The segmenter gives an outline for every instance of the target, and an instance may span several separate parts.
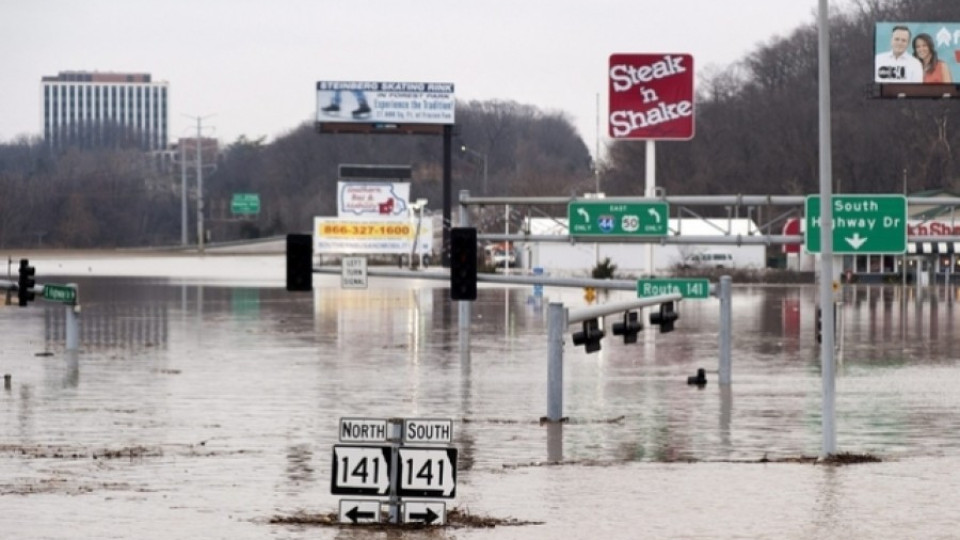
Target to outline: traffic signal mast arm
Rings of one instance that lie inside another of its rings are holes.
[[[668,302],[673,302],[680,301],[683,296],[679,293],[668,294],[635,299],[633,300],[612,303],[569,310],[567,314],[567,324],[573,324],[596,318],[627,311],[662,304]]]

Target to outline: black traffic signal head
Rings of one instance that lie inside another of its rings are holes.
[[[472,301],[477,299],[477,232],[475,228],[452,228],[450,232],[450,277],[451,299]]]
[[[815,330],[816,342],[821,345],[822,342],[822,311],[819,305],[816,309]]]
[[[599,329],[599,323],[598,319],[590,319],[582,322],[582,332],[577,332],[572,335],[573,345],[584,345],[587,353],[595,352],[601,350],[600,341],[605,335],[604,331]]]
[[[312,236],[308,234],[288,234],[286,240],[286,291],[312,291],[313,260]]]
[[[674,302],[664,302],[660,305],[659,312],[654,312],[650,314],[650,324],[660,326],[660,333],[667,333],[674,330],[674,323],[680,317],[674,310]]]
[[[26,307],[30,301],[35,300],[35,294],[32,289],[35,285],[35,268],[29,265],[28,259],[21,259],[19,268],[18,289],[18,303],[20,307]]]
[[[622,335],[625,344],[636,343],[639,331],[643,328],[642,324],[639,320],[637,311],[628,311],[624,313],[623,322],[614,323],[612,329],[614,335]]]

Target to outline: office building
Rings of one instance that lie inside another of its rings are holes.
[[[54,148],[77,146],[87,148],[131,145],[150,151],[163,150],[167,147],[169,119],[169,91],[167,82],[153,82],[149,73],[125,73],[66,71],[54,76],[43,76],[41,86],[43,135],[48,145]]]

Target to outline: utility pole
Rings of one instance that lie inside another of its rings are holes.
[[[197,209],[197,223],[198,245],[199,252],[204,253],[204,242],[203,201],[202,150],[202,118],[197,116],[196,155],[197,163],[196,172],[198,196]]]
[[[197,193],[197,244],[199,252],[204,252],[205,242],[204,209],[203,184],[203,177],[202,138],[203,130],[202,121],[211,116],[195,116],[183,115],[196,121],[196,157],[195,161],[196,171]],[[182,242],[186,244],[187,229],[186,220],[186,169],[184,168],[182,172],[182,176],[184,195],[182,203]],[[182,155],[182,160],[185,168],[186,158],[186,150],[184,147]]]
[[[184,248],[188,243],[187,202],[187,183],[186,160],[186,149],[181,142],[180,147],[181,182],[181,244]]]

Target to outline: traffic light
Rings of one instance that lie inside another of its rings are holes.
[[[637,311],[628,311],[624,313],[623,322],[614,323],[612,329],[614,335],[622,335],[625,344],[636,343],[639,331],[643,328],[642,324],[639,320]]]
[[[450,232],[450,289],[451,299],[461,301],[472,301],[477,299],[477,232],[475,228],[452,228]]]
[[[654,312],[650,314],[650,324],[660,326],[660,333],[667,333],[673,331],[675,321],[680,317],[674,310],[674,302],[664,302],[660,305],[659,312]]]
[[[578,346],[583,344],[587,353],[595,352],[601,350],[600,341],[605,335],[604,331],[599,329],[599,323],[598,319],[591,319],[582,322],[582,332],[577,332],[572,335],[573,344]]]
[[[816,317],[815,326],[816,340],[818,344],[822,343],[822,311],[819,305],[816,309]],[[837,329],[836,320],[837,314],[836,307],[836,303],[833,304],[834,322],[834,333],[835,339]]]
[[[22,307],[28,306],[28,302],[35,300],[35,294],[32,289],[35,285],[35,268],[29,265],[29,259],[21,259],[19,268],[18,289],[18,298],[19,306]]]
[[[816,307],[815,330],[815,335],[817,343],[820,344],[822,343],[822,309],[818,306]]]
[[[286,291],[312,291],[313,262],[312,241],[311,235],[305,234],[288,234],[286,240]]]

